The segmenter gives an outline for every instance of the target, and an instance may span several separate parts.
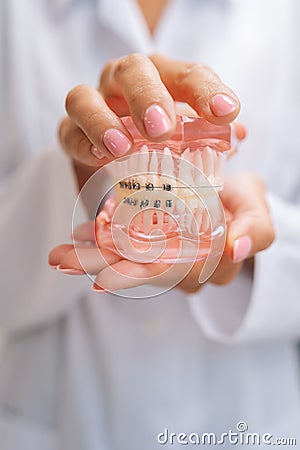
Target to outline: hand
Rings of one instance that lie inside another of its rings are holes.
[[[102,72],[98,89],[85,85],[77,86],[68,93],[66,100],[66,108],[68,115],[60,125],[59,136],[63,148],[73,160],[80,188],[93,172],[115,158],[130,153],[133,141],[131,136],[119,118],[125,115],[131,115],[139,131],[149,140],[156,141],[169,138],[174,133],[176,117],[175,106],[176,101],[188,103],[194,114],[202,116],[214,124],[227,124],[237,117],[240,107],[238,97],[220,79],[212,70],[203,65],[171,60],[161,55],[146,56],[138,54],[132,54],[108,63]]]
[[[49,264],[55,267],[59,265],[59,269],[71,274],[84,274],[83,266],[89,273],[97,275],[94,285],[94,290],[101,291],[110,291],[137,286],[142,284],[171,285],[178,287],[187,292],[193,292],[201,288],[198,281],[204,262],[200,261],[195,263],[190,271],[178,285],[178,281],[186,268],[183,264],[177,264],[175,269],[169,270],[169,265],[161,263],[142,264],[129,261],[101,247],[101,242],[97,242],[101,251],[94,245],[86,246],[87,242],[94,243],[94,223],[87,223],[75,230],[74,238],[81,243],[76,245],[76,252],[72,245],[62,245],[54,249],[49,255]],[[221,196],[227,218],[227,234],[225,250],[217,269],[211,276],[208,282],[220,285],[229,283],[238,273],[247,258],[252,258],[255,254],[271,245],[274,238],[274,231],[265,199],[265,190],[262,181],[256,176],[252,174],[238,174],[229,176],[226,180]]]
[[[264,184],[258,176],[250,173],[244,173],[240,174],[233,174],[227,177],[224,184],[224,189],[220,194],[227,219],[227,232],[226,243],[223,255],[217,268],[208,281],[217,285],[224,285],[230,283],[237,275],[240,271],[245,261],[254,258],[255,254],[269,247],[275,238],[275,234],[265,197],[265,189]],[[197,275],[199,272],[198,262],[179,286],[184,290],[188,292],[192,292],[198,290]]]

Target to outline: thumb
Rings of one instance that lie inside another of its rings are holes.
[[[228,225],[226,248],[233,262],[237,263],[245,259],[253,256],[258,252],[263,250],[270,246],[274,239],[275,235],[265,196],[265,192],[264,187],[260,179],[254,175],[248,174],[244,174],[239,176],[232,176],[230,180],[221,196],[225,207],[230,211],[232,218]]]

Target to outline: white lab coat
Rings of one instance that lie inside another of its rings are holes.
[[[0,46],[0,168],[2,180],[0,190],[0,239],[1,271],[0,324],[6,335],[2,367],[0,371],[0,450],[151,450],[161,447],[155,437],[166,428],[171,432],[225,432],[236,427],[238,421],[246,421],[251,432],[271,433],[276,437],[296,437],[300,444],[300,419],[299,370],[297,344],[300,334],[300,135],[299,1],[290,0],[175,0],[171,2],[152,40],[147,32],[141,13],[133,0],[35,0],[31,1],[3,0],[0,6],[1,41]],[[108,59],[135,51],[147,53],[157,49],[173,57],[202,62],[211,66],[239,95],[243,108],[241,118],[249,129],[249,138],[230,165],[229,170],[250,169],[260,173],[267,183],[269,203],[278,238],[271,248],[256,257],[254,280],[245,269],[228,287],[206,286],[201,292],[190,297],[175,289],[150,300],[125,300],[109,294],[99,295],[90,292],[90,280],[80,277],[67,277],[47,267],[47,254],[53,246],[69,240],[72,212],[76,197],[76,185],[71,166],[55,140],[55,130],[63,112],[64,97],[69,89],[81,82],[96,85],[101,68]],[[171,448],[183,448],[175,443]]]

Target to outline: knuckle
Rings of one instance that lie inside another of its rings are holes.
[[[268,245],[266,246],[270,246],[273,243],[276,238],[276,233],[274,228],[273,225],[270,225],[267,232],[266,237],[266,238]]]
[[[69,112],[73,110],[77,103],[85,94],[88,88],[88,86],[83,84],[80,84],[69,91],[66,97],[65,104],[65,108],[67,112]]]
[[[64,118],[60,123],[58,127],[58,136],[59,140],[62,145],[65,143],[66,130],[67,122],[67,118]]]
[[[163,99],[162,90],[162,85],[149,80],[140,80],[132,86],[132,89],[128,93],[128,101],[130,106],[134,108],[139,105],[145,100],[149,100],[149,92],[151,92],[151,98],[157,102]]]
[[[202,78],[205,77],[211,76],[211,69],[207,66],[203,65],[199,63],[186,63],[188,64],[184,64],[178,72],[175,81],[178,85],[186,83],[190,77],[192,77],[197,76]]]
[[[209,67],[198,63],[189,63],[182,66],[175,78],[175,83],[180,89],[184,88],[188,100],[197,107],[201,107],[214,92],[220,90],[220,79]]]
[[[86,113],[84,119],[84,123],[88,133],[92,133],[92,135],[94,131],[97,135],[97,130],[100,129],[101,129],[101,122],[100,115],[101,111],[93,110]]]
[[[143,65],[150,59],[146,56],[138,53],[133,53],[131,54],[123,57],[119,59],[115,66],[115,75],[116,79],[118,79],[124,75],[130,68]]]
[[[208,86],[203,86],[200,91],[194,91],[192,95],[191,94],[191,99],[195,107],[201,107],[207,100],[207,99],[210,95],[210,90]]]
[[[110,59],[105,65],[99,77],[99,85],[102,86],[105,82],[112,70],[115,65],[117,60],[115,59]]]
[[[82,159],[82,156],[85,155],[91,146],[91,144],[85,135],[80,135],[77,142],[76,148],[74,149],[77,159]]]

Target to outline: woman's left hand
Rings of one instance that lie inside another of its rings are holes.
[[[153,284],[163,286],[175,286],[187,292],[196,292],[201,286],[198,280],[205,261],[196,261],[185,277],[186,268],[184,264],[176,264],[169,270],[170,266],[164,263],[138,263],[127,260],[105,249],[99,248],[94,242],[94,223],[92,222],[79,227],[74,233],[74,240],[78,242],[75,249],[73,245],[65,244],[59,246],[52,250],[49,256],[49,264],[68,274],[84,274],[86,269],[88,273],[96,275],[93,290],[103,292],[129,288],[145,284]],[[274,231],[265,198],[265,189],[263,183],[256,175],[243,173],[231,175],[226,179],[224,189],[220,196],[228,218],[227,225],[227,232],[225,249],[217,268],[207,281],[219,285],[226,284],[233,280],[240,270],[245,260],[253,257],[258,252],[270,246],[274,239]],[[90,246],[86,246],[86,242],[91,242]]]

